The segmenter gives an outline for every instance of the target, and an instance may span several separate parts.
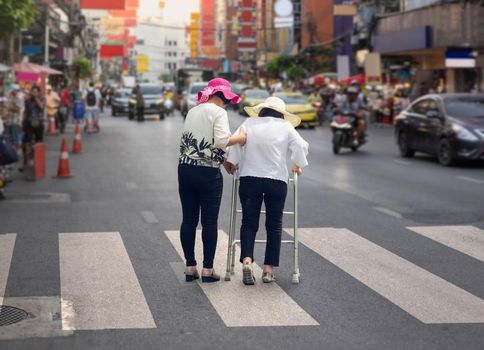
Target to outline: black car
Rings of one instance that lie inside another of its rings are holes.
[[[131,94],[131,90],[129,89],[117,89],[113,95],[111,102],[112,116],[114,116],[118,115],[122,113],[126,113],[127,115],[129,108],[129,101]]]
[[[395,118],[395,136],[402,157],[411,157],[417,152],[421,152],[436,155],[441,164],[447,166],[452,165],[457,159],[472,160],[484,159],[484,94],[442,94],[440,95],[426,95],[416,100]]]
[[[144,102],[144,115],[154,114],[158,114],[160,116],[160,120],[164,118],[163,103],[163,95],[161,86],[154,84],[143,83],[139,84],[141,92]],[[136,96],[133,89],[129,103],[129,119],[134,119],[137,113],[136,108]]]

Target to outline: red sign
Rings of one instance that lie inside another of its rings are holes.
[[[108,10],[123,10],[126,8],[125,5],[125,0],[80,0],[80,8],[83,9],[87,9]]]
[[[239,39],[237,45],[238,49],[241,51],[255,51],[257,48],[256,40],[257,32],[256,34],[257,18],[257,0],[240,0],[239,3],[239,9],[238,18],[241,24],[238,35]]]
[[[132,9],[128,10],[119,10],[109,11],[109,14],[114,17],[133,18],[135,18],[137,15],[137,10],[135,9]]]
[[[100,50],[100,54],[101,58],[105,59],[110,58],[117,56],[121,57],[125,56],[125,47],[122,45],[101,45]]]
[[[215,46],[215,37],[216,39],[215,30],[215,0],[200,0],[201,25],[201,43],[202,47],[206,46],[211,47]]]

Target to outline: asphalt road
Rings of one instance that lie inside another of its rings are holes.
[[[54,180],[59,156],[60,137],[47,137],[47,178],[37,182],[22,181],[19,173],[7,191],[8,200],[0,202],[0,304],[16,306],[30,313],[29,319],[13,325],[0,327],[0,349],[248,349],[484,349],[484,164],[462,164],[452,168],[443,168],[431,157],[420,155],[412,159],[399,159],[391,128],[369,128],[369,143],[356,153],[349,151],[336,156],[332,154],[328,127],[299,131],[310,144],[309,164],[299,182],[299,212],[301,283],[291,284],[291,248],[283,247],[277,285],[263,286],[259,276],[255,287],[244,287],[237,274],[230,282],[221,282],[210,287],[182,282],[183,261],[178,252],[177,238],[181,217],[177,188],[177,158],[183,118],[177,114],[162,121],[130,122],[124,117],[113,118],[105,114],[100,135],[83,135],[84,154],[70,156],[71,180]],[[229,231],[231,177],[225,174],[224,196],[219,219],[220,230]],[[220,233],[218,266],[225,267],[225,233]],[[245,119],[231,112],[230,117],[233,130]],[[263,245],[256,249],[257,262],[263,259]],[[71,126],[67,135],[71,145],[73,137]],[[265,238],[262,223],[259,238]],[[289,217],[283,226],[291,228]]]

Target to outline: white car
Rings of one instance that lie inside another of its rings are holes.
[[[188,89],[184,94],[184,101],[182,110],[182,114],[185,118],[188,113],[189,110],[197,105],[198,101],[198,92],[204,89],[208,84],[208,82],[197,82],[191,84]]]

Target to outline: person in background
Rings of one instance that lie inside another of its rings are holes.
[[[22,143],[24,165],[27,165],[32,149],[32,144],[43,142],[46,101],[45,97],[42,95],[39,86],[34,85],[31,90],[30,94],[25,102],[25,107],[23,119],[21,124],[24,132]],[[23,167],[18,170],[22,171]]]
[[[48,85],[47,88],[46,101],[47,111],[47,115],[49,119],[50,123],[55,122],[55,123],[58,128],[60,124],[58,116],[58,112],[60,103],[60,98],[58,94],[53,89],[51,85]]]
[[[69,89],[68,89],[67,85],[64,85],[64,86],[60,93],[61,103],[59,110],[59,115],[61,123],[61,132],[64,132],[65,126],[68,121],[69,117],[70,114],[73,107],[73,103],[71,102]]]
[[[21,130],[22,114],[24,103],[23,99],[20,95],[20,85],[12,85],[12,89],[7,102],[7,110],[6,129],[7,133],[18,154],[20,150],[22,143],[22,134]]]
[[[239,130],[244,130],[247,134],[247,141],[244,147],[237,145],[230,148],[226,168],[231,174],[239,167],[240,184],[239,193],[242,209],[242,223],[240,231],[241,247],[240,261],[243,265],[243,284],[248,285],[254,285],[255,281],[252,264],[254,260],[254,248],[255,240],[258,229],[262,202],[265,202],[267,240],[262,281],[267,284],[275,281],[274,267],[279,266],[284,206],[287,194],[288,171],[287,166],[287,154],[292,162],[292,171],[301,176],[301,169],[307,165],[308,144],[294,128],[300,124],[301,120],[298,116],[287,112],[285,103],[282,99],[275,97],[268,97],[265,102],[254,107],[245,107],[246,111],[250,117],[242,125]]]
[[[86,110],[87,116],[86,120],[87,126],[87,131],[92,132],[95,130],[99,129],[99,108],[101,101],[102,97],[100,92],[95,86],[94,82],[92,80],[89,84],[89,88],[85,90],[84,94],[83,94],[82,98],[86,105]]]
[[[137,120],[140,121],[144,121],[144,111],[145,105],[144,98],[139,85],[137,85],[135,89],[136,89],[135,93],[136,97],[136,104]]]

